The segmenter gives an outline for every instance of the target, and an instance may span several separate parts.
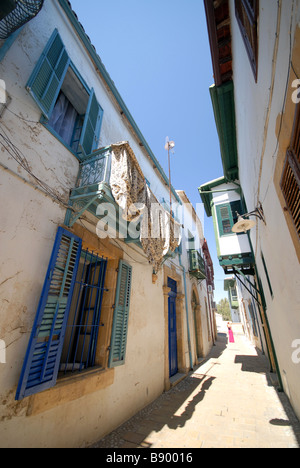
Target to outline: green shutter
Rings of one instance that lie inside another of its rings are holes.
[[[109,367],[113,367],[121,365],[125,363],[125,359],[127,336],[130,299],[130,295],[132,275],[132,267],[122,260],[120,260],[117,284],[114,315],[112,333],[110,350],[109,361]]]
[[[62,40],[57,30],[55,30],[41,56],[27,84],[27,88],[37,103],[45,117],[49,119],[50,116],[56,101],[68,68],[70,61]]]
[[[241,200],[236,201],[225,204],[220,205],[216,205],[216,210],[220,236],[224,236],[232,234],[232,229],[233,225],[237,222],[238,218],[236,212],[238,212],[241,216],[242,212]]]
[[[233,224],[233,219],[230,204],[225,204],[221,205],[216,205],[216,210],[220,236],[223,236],[231,234],[233,232],[231,231]]]
[[[84,156],[90,155],[93,150],[97,148],[97,144],[100,131],[102,117],[103,111],[96,98],[94,90],[92,89],[84,121],[83,127],[79,144],[81,150]]]

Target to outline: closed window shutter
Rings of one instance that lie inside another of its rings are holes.
[[[289,150],[287,152],[280,184],[281,188],[287,207],[292,219],[299,238],[300,238],[300,106],[298,105],[296,110],[293,133]]]
[[[235,6],[236,16],[249,58],[254,75],[257,81],[258,51],[258,35],[257,31],[258,27],[257,24],[258,20],[259,4],[259,0],[235,0]]]
[[[67,71],[70,61],[67,53],[61,38],[56,29],[55,30],[41,56],[27,84],[27,88],[37,103],[45,117],[49,119],[57,98]]]
[[[297,160],[296,155],[292,151],[288,151],[285,163],[281,181],[281,189],[283,193],[286,203],[289,212],[291,216],[295,226],[297,233],[300,239],[300,161]]]
[[[118,276],[113,324],[109,360],[109,367],[115,367],[124,364],[125,359],[129,312],[132,272],[132,267],[125,262],[121,260],[119,264],[119,271]]]
[[[223,236],[232,233],[231,229],[233,225],[233,221],[231,209],[230,204],[227,204],[223,205],[217,205],[216,207],[218,223],[220,236]]]
[[[81,252],[81,239],[60,227],[57,233],[36,316],[26,354],[18,387],[16,395],[17,400],[49,388],[55,385],[60,362],[60,358],[72,295]]]
[[[103,111],[96,98],[94,90],[92,88],[84,121],[83,127],[79,144],[82,152],[84,156],[90,155],[95,148],[96,150],[100,130]]]

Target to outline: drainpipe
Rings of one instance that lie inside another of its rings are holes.
[[[188,344],[189,353],[190,365],[191,370],[193,370],[193,364],[191,350],[190,330],[189,324],[188,307],[187,291],[186,276],[186,272],[185,268],[182,264],[181,259],[181,254],[179,252],[179,262],[181,269],[182,267],[184,283],[185,297],[186,318],[187,324]]]
[[[213,346],[216,346],[215,342],[215,338],[213,326],[212,319],[212,314],[211,305],[210,294],[208,290],[208,288],[207,279],[206,282],[207,297],[208,301],[209,315],[210,322],[211,334],[212,336]]]

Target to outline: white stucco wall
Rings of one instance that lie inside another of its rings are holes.
[[[281,2],[260,1],[259,26],[258,81],[255,83],[244,44],[235,17],[233,0],[230,2],[232,22],[233,74],[235,90],[235,99],[240,177],[241,183],[249,212],[257,206],[258,200],[262,203],[266,221],[266,225],[260,222],[257,228],[251,231],[251,239],[256,258],[257,268],[263,284],[267,305],[267,313],[285,391],[290,397],[295,410],[300,416],[300,378],[299,365],[292,362],[292,342],[300,337],[300,290],[299,286],[300,278],[299,264],[295,250],[276,191],[273,180],[278,148],[276,132],[276,123],[285,106],[286,89],[289,69],[290,52],[293,48],[293,40],[296,27],[300,20],[300,8],[299,1],[288,0]],[[273,297],[271,296],[261,258],[261,251],[264,256],[273,291]],[[282,7],[280,19],[277,26],[278,5]],[[278,40],[278,50],[276,55],[276,36]],[[275,56],[274,69],[271,61]],[[274,87],[272,87],[272,77],[274,77]]]
[[[0,186],[1,210],[0,233],[0,290],[1,312],[0,337],[5,343],[5,363],[0,362],[0,396],[2,404],[0,411],[0,445],[4,447],[58,447],[63,446],[76,447],[90,444],[126,420],[158,396],[164,390],[164,317],[163,274],[159,274],[156,284],[152,284],[152,270],[144,255],[121,243],[125,257],[133,268],[133,277],[127,346],[126,365],[115,369],[113,385],[58,406],[34,416],[27,417],[28,399],[16,403],[14,399],[17,386],[58,225],[64,224],[65,208],[31,185],[37,183],[1,146],[0,157],[1,182]],[[70,189],[75,186],[78,169],[78,159],[40,123],[41,112],[25,88],[34,67],[55,27],[59,30],[70,57],[89,87],[94,88],[98,100],[104,111],[99,147],[125,140],[129,142],[152,189],[158,199],[169,200],[169,191],[138,141],[108,90],[99,77],[55,0],[46,0],[43,9],[37,17],[26,25],[0,64],[0,77],[5,80],[7,91],[11,99],[8,109],[4,111],[0,123],[12,142],[25,156],[31,171],[54,190],[67,203]]]

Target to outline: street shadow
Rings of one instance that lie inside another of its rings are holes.
[[[253,372],[263,374],[265,375],[268,386],[275,388],[280,403],[286,415],[286,419],[275,418],[270,420],[269,423],[276,426],[283,426],[291,428],[293,432],[298,445],[300,448],[300,423],[294,412],[287,395],[280,389],[276,374],[270,371],[269,363],[265,355],[260,352],[260,350],[256,349],[258,356],[238,355],[235,356],[235,364],[241,364],[241,370],[245,372]]]
[[[299,448],[300,448],[300,422],[295,413],[286,394],[283,392],[278,392],[278,397],[286,415],[286,419],[276,418],[270,420],[269,423],[272,425],[277,426],[288,427],[292,430],[296,440]]]
[[[123,439],[130,444],[134,441],[137,445],[142,444],[143,447],[151,448],[151,439],[147,442],[147,437],[153,432],[160,432],[165,425],[173,430],[184,427],[187,421],[192,418],[198,404],[204,400],[206,394],[211,387],[216,377],[208,376],[205,374],[201,374],[201,367],[212,359],[212,365],[215,365],[214,360],[218,359],[227,347],[227,333],[219,332],[215,343],[208,355],[204,358],[201,361],[185,379],[165,393],[156,400],[158,407],[153,409],[152,405],[149,405],[149,412],[147,408],[143,411],[142,421],[138,422],[134,429],[134,434],[132,430],[124,434]],[[180,411],[181,405],[183,406],[181,414]],[[140,415],[136,415],[137,421]],[[135,421],[131,420],[131,426]]]
[[[218,333],[217,338],[209,354],[205,357],[201,363],[201,365],[206,361],[210,359],[218,359],[222,354],[227,347],[227,334],[225,333]]]
[[[265,359],[261,356],[237,355],[235,357],[235,364],[241,364],[241,370],[245,372],[251,372],[262,373],[266,374],[270,371],[267,359]]]
[[[146,440],[147,439],[147,435],[154,431],[158,432],[166,425],[171,429],[175,430],[184,427],[187,421],[192,418],[197,406],[205,397],[206,393],[211,386],[215,377],[208,377],[205,375],[190,375],[163,395],[159,407],[150,412],[143,420],[136,429],[137,432],[144,434]],[[182,405],[185,405],[179,415],[178,413]],[[195,393],[191,399],[190,396],[194,393]],[[196,394],[194,390],[198,390]]]
[[[195,386],[201,386],[200,391],[195,395],[194,395],[192,399],[188,401],[188,403],[183,412],[179,415],[174,414],[174,409],[170,408],[171,410],[169,417],[166,422],[169,428],[174,430],[180,427],[184,427],[187,421],[192,418],[192,417],[197,405],[204,399],[206,393],[211,386],[215,377],[208,377],[204,376],[200,379],[196,379],[201,382]],[[184,398],[181,404],[182,404],[187,400]],[[195,379],[192,376],[191,379]],[[180,404],[178,408],[181,406]]]
[[[192,418],[198,404],[204,399],[207,392],[210,388],[215,378],[205,375],[190,374],[182,381],[168,391],[164,393],[153,403],[138,413],[118,429],[105,437],[90,448],[131,448],[136,447],[151,448],[152,444],[151,433],[161,431],[163,427],[167,425],[170,429],[174,430],[184,427],[187,421]],[[180,411],[181,405],[183,406],[181,414]]]

